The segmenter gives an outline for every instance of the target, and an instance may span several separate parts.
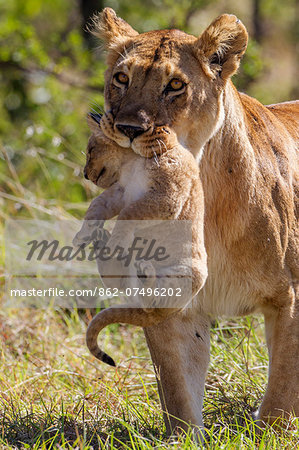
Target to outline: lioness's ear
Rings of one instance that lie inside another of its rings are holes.
[[[97,16],[93,20],[93,28],[92,33],[104,42],[107,48],[108,48],[122,40],[138,35],[138,32],[133,29],[129,24],[122,19],[118,17],[113,9],[107,7]]]
[[[201,34],[196,43],[196,49],[204,64],[204,68],[208,75],[213,76],[218,72],[223,80],[226,80],[236,72],[239,66],[241,58],[246,50],[248,39],[248,34],[245,27],[242,23],[235,15],[223,14],[212,22],[206,30]]]

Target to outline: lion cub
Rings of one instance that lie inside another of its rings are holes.
[[[192,272],[192,294],[181,307],[154,308],[118,307],[107,308],[96,315],[88,326],[86,338],[88,347],[92,354],[102,361],[115,366],[114,361],[97,346],[97,337],[102,328],[112,323],[127,323],[144,327],[161,322],[168,316],[186,306],[203,286],[207,276],[207,259],[204,243],[203,229],[204,217],[204,203],[198,165],[191,153],[176,142],[172,148],[167,148],[163,154],[152,158],[145,158],[136,154],[130,149],[121,147],[103,135],[96,118],[89,117],[88,121],[93,134],[88,141],[87,158],[84,175],[98,186],[106,190],[94,199],[88,208],[82,228],[77,234],[73,241],[75,245],[86,244],[86,235],[90,224],[93,225],[93,221],[108,220],[118,215],[118,219],[106,247],[113,248],[119,244],[123,245],[126,240],[133,241],[134,230],[121,221],[166,219],[171,220],[191,221],[192,243]],[[141,262],[136,270],[141,272],[140,286],[154,287],[158,279],[155,275],[155,268],[151,263]],[[172,267],[167,267],[166,276],[184,276],[183,253]],[[177,240],[171,245],[179,245]]]

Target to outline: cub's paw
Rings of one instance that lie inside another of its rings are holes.
[[[91,242],[102,240],[103,230],[102,226],[103,228],[104,221],[94,220],[84,220],[83,224],[80,231],[76,234],[72,242],[74,246],[80,246],[89,244]]]
[[[109,231],[103,228],[98,228],[96,233],[93,234],[92,239],[93,245],[95,249],[100,249],[98,248],[106,247],[108,242],[111,237],[111,235]]]
[[[151,262],[146,261],[142,260],[141,261],[137,261],[135,262],[136,274],[141,283],[143,287],[154,287],[156,283],[156,271],[154,267],[151,263]]]

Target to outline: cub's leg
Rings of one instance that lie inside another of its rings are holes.
[[[259,411],[258,418],[271,424],[279,417],[285,417],[287,420],[291,413],[299,418],[299,298],[298,285],[297,288],[297,297],[295,295],[294,286],[290,289],[288,303],[284,306],[270,308],[264,311],[266,331],[266,336],[269,354],[269,374],[268,385]]]
[[[187,429],[188,424],[198,427],[203,427],[202,412],[206,371],[209,363],[210,345],[210,339],[209,335],[210,321],[206,316],[200,316],[198,312],[192,308],[188,308],[171,316],[160,324],[144,328],[144,331],[155,368],[164,418],[168,434],[172,433],[178,428]]]
[[[85,215],[81,230],[76,235],[73,240],[73,245],[78,246],[92,242],[94,240],[94,234],[97,234],[98,227],[103,227],[104,221],[114,217],[119,213],[123,206],[123,189],[117,182],[114,185],[106,190],[100,195],[94,199],[92,201]]]
[[[143,260],[139,260],[141,261],[137,261],[134,265],[136,269],[136,275],[140,281],[142,283],[139,285],[145,288],[154,288],[156,285],[156,271],[154,267],[151,262]]]

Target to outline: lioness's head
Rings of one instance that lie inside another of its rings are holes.
[[[90,114],[88,117],[88,123],[90,128],[93,133],[89,139],[86,151],[86,164],[84,168],[84,176],[98,186],[104,189],[109,187],[119,180],[120,174],[120,170],[123,164],[129,160],[134,154],[131,150],[122,148],[113,141],[107,138],[103,133],[99,125],[100,121],[97,123]]]
[[[106,44],[108,68],[105,75],[105,114],[101,123],[103,133],[123,147],[131,147],[135,152],[145,156],[152,156],[155,152],[160,153],[171,146],[171,141],[176,134],[180,142],[196,154],[218,129],[223,119],[222,93],[227,82],[236,71],[247,44],[247,33],[245,27],[235,16],[225,14],[216,19],[198,38],[177,30],[161,30],[139,34],[110,8],[106,8],[95,20],[94,33]]]

